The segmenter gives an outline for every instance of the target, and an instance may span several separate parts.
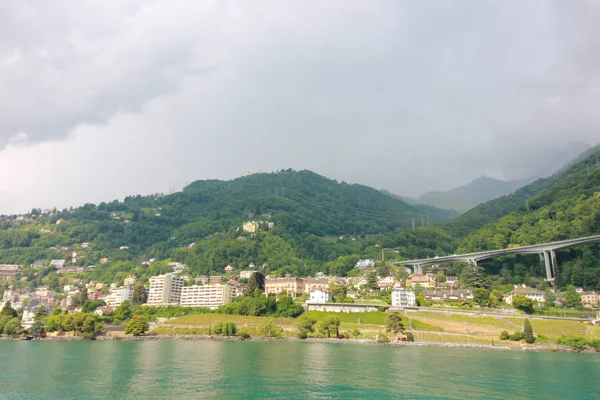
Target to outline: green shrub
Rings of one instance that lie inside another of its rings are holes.
[[[519,341],[523,339],[524,338],[524,334],[521,332],[515,332],[509,336],[509,339],[513,341]]]
[[[406,332],[405,334],[407,342],[414,342],[414,334],[413,336],[412,332]]]
[[[266,337],[277,337],[281,331],[281,328],[273,324],[272,322],[268,321],[263,321],[258,327],[258,332],[261,336]]]
[[[299,339],[303,339],[303,340],[308,338],[308,335],[306,331],[302,331],[298,333],[298,337]]]
[[[378,343],[390,343],[390,340],[388,336],[383,334],[379,334],[381,335],[378,335],[378,340],[377,338]]]
[[[581,337],[571,334],[566,336],[562,336],[557,340],[557,344],[563,345],[571,347],[573,351],[579,352],[585,349],[588,344],[589,344],[588,340],[583,337]]]
[[[500,335],[500,339],[503,340],[509,340],[510,338],[510,337],[509,333],[505,330],[506,331],[502,331]]]
[[[528,344],[531,344],[535,342],[535,338],[533,332],[530,321],[526,319],[525,318],[524,325],[523,337]]]
[[[384,312],[390,307],[388,306],[378,306],[377,309],[380,312]]]

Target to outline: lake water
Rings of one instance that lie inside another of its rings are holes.
[[[496,398],[541,399],[587,399],[600,398],[600,355],[459,349],[336,344],[191,341],[56,342],[20,342],[0,341],[0,399],[238,399],[356,399],[419,398],[492,399]]]

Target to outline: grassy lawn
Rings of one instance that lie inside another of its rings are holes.
[[[531,319],[530,321],[535,334],[542,334],[550,338],[557,338],[563,335],[573,334],[579,336],[588,337],[588,326],[581,322],[577,321],[551,320],[545,320]],[[592,338],[600,339],[600,327],[596,326],[590,326],[589,331]],[[522,326],[523,318],[505,318]],[[514,331],[515,329],[510,330]]]
[[[510,325],[496,318],[489,316],[465,315],[439,313],[418,311],[420,312],[413,312],[409,313],[410,316],[414,315],[418,318],[434,319],[440,321],[457,322],[461,323],[465,322],[469,325],[483,325],[495,327],[502,329],[515,328]]]
[[[413,334],[416,342],[430,342],[445,343],[484,344],[491,345],[492,343],[497,344],[501,343],[499,339],[491,336],[471,335],[466,335],[437,332],[432,332],[414,331]]]
[[[341,328],[348,329],[374,327],[384,327],[386,323],[386,319],[389,313],[383,312],[351,313],[319,312],[321,311],[310,311],[304,314],[313,317],[319,321],[328,316],[334,316],[340,318],[341,324]],[[419,329],[443,330],[441,327],[430,324],[424,323],[416,319],[412,318],[412,323],[413,327]],[[404,326],[409,327],[409,322],[407,316],[404,314],[403,319]],[[361,323],[357,322],[360,318]]]
[[[209,326],[220,321],[233,321],[237,326],[250,325],[258,325],[265,320],[270,321],[279,326],[286,325],[294,325],[295,320],[290,318],[259,317],[223,314],[190,314],[165,322],[164,325],[191,326],[195,325],[200,326]]]

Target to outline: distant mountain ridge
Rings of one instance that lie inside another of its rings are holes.
[[[492,178],[486,176],[482,176],[469,183],[447,191],[432,191],[424,194],[418,198],[419,202],[439,208],[452,209],[462,212],[464,212],[480,204],[511,193],[517,189],[531,182],[530,180],[510,181],[505,181]]]

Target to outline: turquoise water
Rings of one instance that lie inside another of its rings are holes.
[[[600,355],[498,351],[487,350],[377,346],[340,344],[190,341],[60,342],[20,342],[0,341],[0,399],[234,399],[239,398],[262,399],[356,399],[419,398],[492,399],[496,398],[541,399],[585,399],[600,398]]]

